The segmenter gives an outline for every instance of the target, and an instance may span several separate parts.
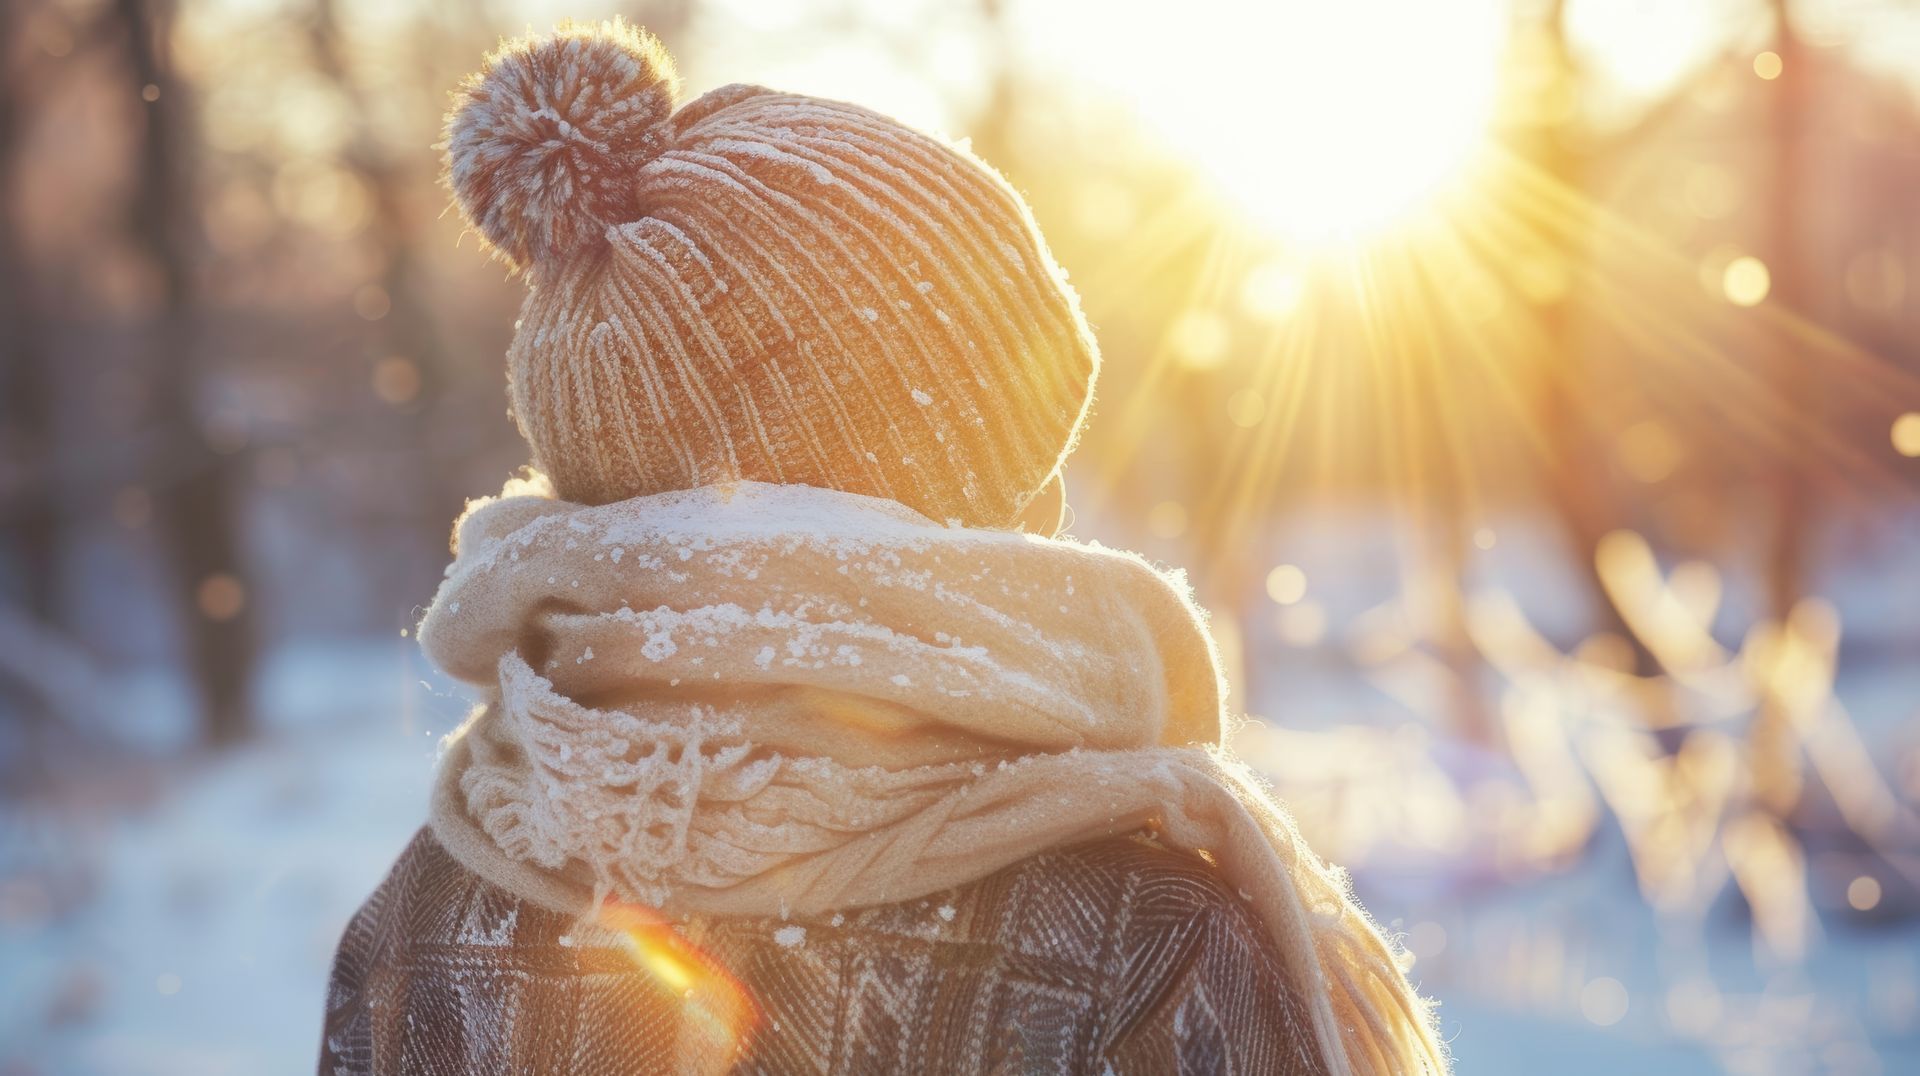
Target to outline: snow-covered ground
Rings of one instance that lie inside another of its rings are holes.
[[[102,819],[14,812],[0,841],[0,874],[8,888],[0,912],[0,1071],[69,1074],[269,1074],[311,1071],[319,1040],[322,997],[332,951],[343,925],[424,819],[427,784],[440,739],[463,718],[467,704],[431,684],[415,648],[381,641],[296,649],[270,662],[263,694],[271,727],[258,742],[213,760],[166,768],[147,794],[131,796]]]

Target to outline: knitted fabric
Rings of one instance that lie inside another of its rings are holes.
[[[512,411],[538,466],[566,499],[593,504],[733,479],[814,485],[894,499],[941,521],[1006,525],[1059,468],[1089,402],[1099,355],[1072,293],[1017,192],[972,155],[858,106],[736,85],[714,91],[673,112],[676,80],[663,48],[641,30],[613,23],[508,43],[463,88],[448,121],[448,181],[468,222],[533,283],[509,353]]]
[[[892,502],[818,489],[740,483],[587,508],[528,494],[480,504],[460,524],[456,561],[419,630],[423,647],[445,671],[484,690],[488,703],[451,743],[436,790],[432,828],[451,854],[486,880],[548,907],[589,915],[607,896],[681,915],[804,915],[902,900],[975,880],[1050,847],[1152,827],[1173,846],[1207,850],[1259,915],[1309,1004],[1316,1044],[1330,1072],[1419,1073],[1445,1069],[1425,1009],[1340,875],[1313,856],[1284,813],[1220,746],[1223,687],[1211,641],[1183,586],[1130,554],[1020,534],[942,526]]]

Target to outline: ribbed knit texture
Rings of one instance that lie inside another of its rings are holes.
[[[668,116],[675,79],[663,49],[643,32],[615,23],[507,44],[464,88],[448,123],[449,182],[468,221],[534,283],[508,356],[514,418],[561,497],[590,505],[732,479],[811,485],[894,499],[938,520],[1007,525],[1060,466],[1089,402],[1099,355],[1072,293],[1016,191],[972,155],[861,107],[739,85],[715,90]]]

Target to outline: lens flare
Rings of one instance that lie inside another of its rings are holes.
[[[751,994],[716,961],[674,930],[670,921],[656,911],[636,905],[608,901],[595,917],[595,925],[614,933],[636,966],[650,975],[662,991],[679,999],[683,1025],[676,1060],[679,1072],[729,1072],[740,1049],[759,1019]]]

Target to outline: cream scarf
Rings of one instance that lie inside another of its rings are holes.
[[[1133,555],[1074,542],[937,524],[891,501],[804,487],[741,482],[587,508],[523,490],[472,505],[457,528],[456,558],[419,630],[427,654],[451,675],[482,689],[486,703],[449,743],[436,785],[431,826],[450,852],[485,879],[548,907],[586,914],[610,896],[680,915],[796,916],[909,899],[980,878],[1051,846],[1153,827],[1168,844],[1205,852],[1258,912],[1312,1010],[1319,1048],[1331,1073],[1444,1073],[1446,1065],[1423,1004],[1339,872],[1317,860],[1281,809],[1221,747],[1223,684],[1209,634],[1183,583]]]

